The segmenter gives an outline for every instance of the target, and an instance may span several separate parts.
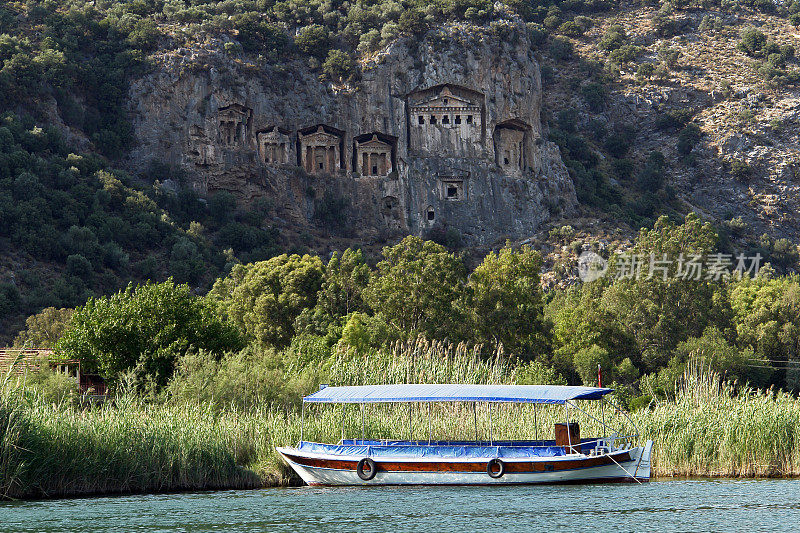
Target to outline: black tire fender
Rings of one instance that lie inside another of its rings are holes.
[[[375,462],[370,458],[362,458],[357,464],[356,468],[357,474],[359,478],[365,481],[369,481],[375,477],[377,470]],[[365,471],[365,465],[368,468]]]
[[[487,464],[487,473],[490,477],[495,479],[499,478],[503,476],[505,472],[505,464],[501,459],[497,458],[492,458]],[[496,472],[494,471],[495,467],[499,467],[499,470]]]

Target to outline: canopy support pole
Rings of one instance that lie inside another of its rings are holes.
[[[492,418],[492,414],[491,403],[487,403],[488,412],[489,416],[489,422],[490,442],[490,446],[493,445],[493,431]]]
[[[304,438],[304,418],[305,406],[305,402],[302,402],[301,411],[301,428],[300,443],[302,443]]]
[[[539,439],[538,423],[537,418],[537,404],[535,403],[533,404],[534,418],[534,440],[538,441]]]
[[[412,415],[412,408],[413,404],[414,403],[410,402],[408,403],[409,407],[409,419],[408,417],[409,425],[409,441],[413,441],[413,436]]]
[[[343,443],[345,433],[344,432],[345,411],[345,405],[346,404],[342,403],[341,420],[341,440]]]
[[[360,404],[361,409],[362,421],[362,441],[366,440],[365,439],[365,424],[364,403]]]
[[[431,409],[431,405],[429,401],[428,405],[429,425],[429,432],[428,445],[432,444],[431,443],[432,437],[432,424]]]
[[[474,420],[475,436],[476,444],[478,441],[478,430],[477,415],[476,402],[472,402],[473,408]]]

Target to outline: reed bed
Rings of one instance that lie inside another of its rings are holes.
[[[634,413],[633,417],[645,435],[654,440],[654,471],[660,476],[703,476],[748,477],[800,476],[800,399],[783,391],[759,390],[722,382],[717,374],[692,369],[685,374],[677,389],[675,400],[658,402],[652,410],[645,410]]]
[[[0,387],[0,496],[16,498],[69,496],[105,493],[147,492],[271,486],[298,482],[276,453],[275,446],[294,444],[303,439],[333,443],[342,438],[395,438],[421,440],[491,440],[552,438],[554,423],[566,421],[567,413],[563,406],[461,404],[443,405],[307,405],[303,416],[300,408],[265,406],[259,409],[220,411],[202,403],[148,403],[128,394],[104,405],[86,409],[48,403],[35,392],[7,385]],[[660,402],[631,416],[645,437],[654,439],[654,473],[659,476],[800,476],[800,400],[783,392],[761,391],[724,384],[713,374],[693,370],[684,377],[673,400]],[[467,348],[420,342],[399,344],[385,353],[364,357],[343,357],[333,363],[328,380],[331,384],[430,382],[509,383],[513,378],[513,371],[499,354],[486,361]],[[596,419],[619,422],[610,409],[596,402],[578,402],[579,409],[569,409],[570,420],[580,422],[582,437],[597,436],[603,433]],[[632,432],[631,424],[617,430],[622,435]]]

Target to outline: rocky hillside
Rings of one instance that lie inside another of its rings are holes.
[[[769,250],[782,236],[796,242],[800,223],[795,215],[798,202],[796,172],[798,149],[797,121],[798,73],[794,52],[800,35],[786,6],[762,11],[747,8],[687,6],[681,9],[668,3],[660,5],[629,4],[592,19],[591,27],[580,36],[564,37],[575,47],[571,59],[558,61],[544,50],[544,63],[550,82],[545,82],[545,109],[551,112],[551,124],[562,132],[565,121],[594,148],[599,149],[612,183],[641,189],[643,198],[630,204],[633,214],[648,216],[663,210],[666,205],[679,211],[694,210],[715,221],[733,237],[758,237],[766,233],[771,239],[760,239]],[[657,151],[664,156],[662,189],[643,177],[640,169],[648,167],[648,156]],[[558,115],[568,109],[580,110],[572,116]],[[743,45],[748,38],[756,42],[755,49]],[[621,136],[629,143],[618,146]]]

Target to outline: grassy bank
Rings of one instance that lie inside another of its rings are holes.
[[[225,488],[247,488],[291,483],[292,477],[273,450],[275,446],[295,443],[300,437],[300,411],[274,407],[246,410],[217,410],[195,403],[151,403],[127,395],[101,407],[79,410],[68,404],[50,404],[34,391],[7,385],[0,396],[0,494],[13,498]],[[714,375],[694,372],[686,376],[674,399],[632,414],[643,433],[655,441],[654,471],[656,475],[706,475],[739,476],[800,475],[800,401],[784,393],[761,392],[721,385]],[[489,438],[490,415],[495,439],[550,436],[554,422],[565,420],[563,407],[537,408],[535,417],[532,406],[494,406],[490,413],[486,406],[432,406],[430,427],[427,407],[412,406],[400,406],[359,406],[308,406],[304,428],[306,440],[337,441],[343,432],[349,436],[412,438]],[[332,383],[373,381],[369,374],[356,372],[367,367],[382,382],[429,381],[510,382],[515,375],[500,359],[481,361],[466,350],[452,354],[436,354],[435,346],[422,352],[400,350],[391,355],[338,361]],[[572,418],[581,422],[583,436],[596,435],[597,425],[582,413],[573,410]],[[596,402],[580,405],[600,416]]]

